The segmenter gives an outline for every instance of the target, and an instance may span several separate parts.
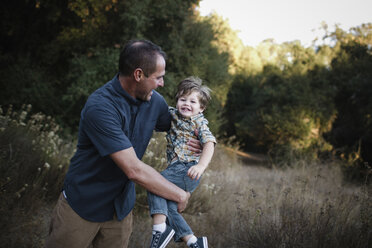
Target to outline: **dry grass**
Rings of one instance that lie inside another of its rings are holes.
[[[73,142],[67,142],[59,137],[58,132],[59,127],[54,122],[52,118],[39,113],[30,115],[31,106],[24,106],[21,111],[14,111],[11,107],[4,113],[0,107],[0,234],[0,247],[42,247],[50,217],[50,207],[57,198],[61,188],[68,162],[74,147]]]
[[[243,160],[249,164],[244,163],[225,148],[218,146],[213,161],[203,179],[199,188],[195,191],[188,208],[184,215],[196,235],[208,236],[210,247],[339,247],[367,247],[371,246],[372,202],[372,186],[357,186],[348,184],[343,181],[342,171],[337,164],[311,164],[301,161],[289,168],[283,169],[275,169],[266,167],[252,156]],[[149,243],[151,230],[151,222],[144,205],[137,206],[135,228],[131,241],[130,247],[145,247]],[[185,244],[172,242],[167,247],[185,247]]]
[[[184,215],[196,234],[208,237],[210,247],[248,247],[372,247],[372,189],[370,185],[358,186],[345,183],[339,166],[333,163],[321,164],[309,163],[302,161],[285,169],[277,169],[264,166],[257,156],[246,156],[243,161],[232,152],[218,145],[212,163],[203,177],[201,184],[195,192]],[[51,210],[55,203],[49,199],[57,199],[60,185],[64,177],[66,158],[72,155],[72,150],[69,150],[53,136],[45,125],[39,130],[40,134],[36,138],[29,129],[37,124],[21,121],[21,115],[12,116],[3,113],[0,120],[1,150],[0,179],[1,247],[42,247],[48,228]],[[151,229],[151,220],[148,213],[145,190],[138,188],[137,192],[138,198],[135,210],[135,222],[130,244],[130,248],[147,247],[150,241]],[[156,134],[143,160],[161,171],[165,166],[165,140],[163,135]],[[171,242],[168,247],[185,247],[184,244]],[[56,148],[48,149],[56,143]],[[9,122],[12,118],[17,120]]]

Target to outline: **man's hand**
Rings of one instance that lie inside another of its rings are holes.
[[[189,150],[195,153],[196,156],[200,156],[201,152],[202,154],[202,149],[203,149],[201,144],[199,140],[192,138],[190,138],[187,143],[188,147],[188,151]],[[196,128],[194,131],[196,136],[198,136],[198,131]]]
[[[187,205],[189,199],[191,195],[189,192],[186,192],[187,196],[185,200],[181,202],[178,203],[178,212],[180,212],[180,213],[184,211]]]
[[[205,170],[206,166],[201,166],[200,164],[196,164],[198,165],[192,166],[190,167],[187,174],[188,174],[189,177],[193,180],[199,180],[199,179]]]

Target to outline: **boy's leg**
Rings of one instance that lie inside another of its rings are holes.
[[[166,216],[162,214],[155,214],[151,217],[153,217],[153,224],[152,237],[150,245],[150,248],[165,248],[172,238],[175,232],[170,226],[166,224]]]
[[[150,214],[153,219],[153,226],[152,237],[150,245],[150,248],[164,248],[170,241],[174,234],[174,230],[170,226],[166,225],[166,220],[168,213],[167,201],[163,198],[149,192],[148,193],[148,202],[150,210]]]
[[[154,214],[153,216],[152,214],[153,224],[154,225],[156,225],[161,224],[166,222],[166,216],[162,214]]]
[[[188,169],[195,164],[186,164],[180,161],[176,161],[171,164],[168,168],[161,173],[165,178],[176,185],[184,190],[189,192],[193,192],[201,180],[192,180],[187,174]],[[178,211],[178,206],[176,202],[171,201],[167,200],[168,215],[168,219],[170,226],[176,231],[175,238],[176,241],[183,241],[182,237],[189,238],[188,234],[189,235],[194,235],[191,229],[185,220],[182,216]]]
[[[193,192],[198,185],[201,180],[192,180],[187,174],[188,169],[196,163],[192,163],[186,164],[178,161],[174,163],[164,171],[162,173],[163,176],[170,181],[186,191]],[[193,241],[193,243],[197,241],[197,238],[193,234],[192,230],[183,217],[178,211],[177,207],[177,203],[171,201],[167,201],[168,207],[168,220],[172,228],[174,228],[176,232],[175,237],[175,241],[183,241],[187,243],[189,241]]]
[[[166,216],[168,215],[168,211],[167,200],[161,197],[150,192],[147,192],[147,198],[150,211],[150,216],[152,217],[155,215],[162,215]]]
[[[152,219],[153,227],[152,229],[154,234],[154,232],[159,232],[163,233],[166,229],[166,216],[162,214],[155,214],[153,216],[152,214]]]
[[[182,215],[178,212],[177,207],[177,203],[172,201],[168,201],[168,220],[170,225],[175,231],[175,241],[178,242],[183,241],[181,240],[188,241],[183,239],[185,236],[185,238],[189,235],[193,235],[193,233],[190,227],[185,220]]]

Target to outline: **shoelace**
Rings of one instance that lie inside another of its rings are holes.
[[[196,243],[192,244],[191,243],[190,248],[199,248],[199,245]]]
[[[151,248],[157,248],[158,244],[160,240],[161,234],[162,233],[158,232],[157,233],[153,235],[153,238],[151,244]]]

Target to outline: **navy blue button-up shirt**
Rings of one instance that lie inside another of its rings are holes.
[[[167,103],[160,94],[154,91],[150,101],[142,101],[135,99],[122,89],[117,74],[113,79],[97,90],[89,97],[81,113],[77,150],[72,159],[65,180],[63,188],[71,208],[84,219],[97,222],[112,220],[115,212],[120,221],[133,209],[135,201],[135,191],[134,184],[125,174],[111,159],[109,155],[118,151],[133,147],[138,158],[141,159],[147,147],[153,131],[167,131],[170,127],[170,116]]]

